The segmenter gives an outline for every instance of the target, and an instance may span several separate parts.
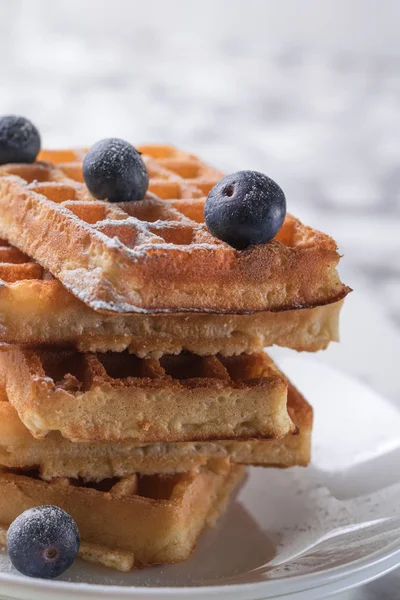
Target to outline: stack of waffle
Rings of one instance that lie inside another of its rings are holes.
[[[211,236],[203,222],[204,197],[223,175],[191,155],[166,146],[140,147],[150,176],[149,192],[142,201],[116,204],[93,199],[81,178],[84,151],[43,151],[35,164],[13,164],[0,167],[0,303],[0,538],[19,513],[32,506],[54,503],[73,515],[81,532],[81,557],[122,570],[148,565],[181,561],[188,557],[205,525],[212,525],[224,508],[233,489],[243,477],[245,465],[287,467],[309,463],[312,422],[312,409],[262,349],[274,345],[315,352],[337,339],[340,307],[348,289],[340,281],[336,269],[339,258],[334,240],[288,216],[275,241],[239,252]]]

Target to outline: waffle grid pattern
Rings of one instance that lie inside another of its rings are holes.
[[[278,372],[270,359],[261,354],[231,356],[233,357],[211,356],[203,357],[188,353],[176,355],[166,355],[159,359],[142,359],[127,353],[82,354],[71,351],[62,352],[42,350],[36,350],[34,354],[39,359],[40,365],[36,376],[50,377],[56,386],[71,391],[88,391],[100,383],[116,384],[125,379],[134,387],[148,384],[152,381],[159,382],[164,387],[170,383],[184,387],[192,387],[213,380],[221,380],[232,386],[236,383],[250,385],[261,378],[276,376]],[[33,355],[33,350],[28,353]]]
[[[159,359],[141,359],[128,353],[83,354],[75,352],[21,349],[11,348],[0,353],[0,368],[6,382],[7,394],[23,422],[35,437],[42,438],[52,431],[60,431],[64,437],[73,441],[120,441],[130,439],[143,443],[245,438],[282,437],[295,428],[287,412],[287,381],[265,353],[227,357],[200,357],[192,354],[166,355]]]
[[[82,166],[85,150],[67,151],[42,151],[39,156],[40,162],[30,165],[7,165],[0,168],[0,173],[18,176],[27,182],[29,188],[64,206],[88,223],[93,224],[107,219],[120,221],[132,217],[144,222],[183,220],[184,217],[199,223],[203,222],[204,198],[224,174],[194,156],[168,146],[139,146],[138,150],[142,152],[149,175],[149,193],[148,198],[154,201],[146,211],[137,203],[126,203],[123,209],[106,205],[102,202],[96,202],[88,191],[83,181]],[[157,203],[157,198],[169,202]],[[74,208],[74,202],[78,202],[78,208]],[[93,201],[97,206],[92,206]]]
[[[6,240],[0,240],[0,282],[11,283],[26,280],[41,280],[46,278],[45,270],[22,252],[9,244]],[[51,277],[48,273],[49,279]]]
[[[189,245],[195,243],[220,244],[217,240],[207,233],[204,226],[199,226],[203,221],[204,197],[221,177],[221,173],[191,155],[167,146],[144,146],[138,148],[143,154],[150,178],[149,191],[145,202],[126,203],[117,205],[93,199],[83,182],[82,165],[85,150],[67,151],[43,151],[39,158],[50,160],[31,164],[14,164],[0,167],[0,173],[19,177],[25,181],[27,190],[37,192],[71,212],[80,220],[90,225],[92,229],[138,252],[155,244]],[[6,281],[51,277],[46,271],[27,257],[27,262],[23,262],[26,255],[16,249],[7,247],[7,242],[1,241],[0,261],[22,265],[16,269],[2,265],[0,269],[0,279],[3,274]]]
[[[0,167],[0,226],[3,235],[49,270],[74,294],[95,310],[116,313],[200,311],[240,313],[316,306],[341,299],[349,291],[340,282],[335,267],[339,259],[334,241],[328,236],[306,227],[289,215],[274,242],[239,252],[210,235],[203,221],[204,196],[222,175],[196,158],[169,147],[152,146],[142,148],[150,177],[150,191],[141,202],[114,204],[93,199],[82,181],[82,152],[58,151],[43,153],[42,157],[53,161]]]

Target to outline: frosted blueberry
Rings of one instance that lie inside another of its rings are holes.
[[[123,202],[139,200],[143,198],[148,188],[149,182],[148,172],[139,152],[130,143],[118,138],[107,138],[99,141],[91,147],[83,161],[83,175],[85,183],[92,194],[99,199],[107,199],[112,202]]]
[[[80,537],[77,525],[70,515],[57,506],[45,505],[26,510],[13,521],[8,530],[7,537],[8,554],[13,565],[18,571],[27,576],[49,579],[55,578],[65,572],[75,561],[80,545]]]
[[[13,163],[31,163],[35,161],[40,150],[41,142],[39,133],[36,127],[27,119],[23,117],[12,115],[0,117],[0,164]]]
[[[211,234],[237,249],[243,249],[249,246],[268,242],[276,236],[283,224],[286,214],[286,201],[283,191],[272,179],[261,173],[254,171],[239,171],[221,179],[211,190],[205,204],[205,222]]]

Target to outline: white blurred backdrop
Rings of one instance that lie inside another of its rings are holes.
[[[260,169],[278,181],[287,195],[289,209],[311,224],[335,235],[345,256],[341,273],[349,284],[375,298],[396,327],[400,327],[400,2],[393,0],[179,0],[0,0],[0,113],[18,113],[30,117],[41,130],[44,145],[55,147],[89,144],[105,136],[120,136],[136,142],[169,142],[195,152],[227,171],[245,168]]]

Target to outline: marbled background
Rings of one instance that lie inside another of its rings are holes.
[[[329,231],[337,240],[344,255],[342,274],[345,281],[377,302],[381,312],[390,318],[392,328],[400,333],[400,113],[400,3],[396,0],[168,0],[0,0],[0,113],[20,113],[28,116],[40,127],[45,145],[54,147],[89,144],[106,135],[120,136],[136,142],[170,142],[196,153],[225,170],[252,168],[266,172],[284,188],[290,210],[312,225]],[[370,587],[370,598],[394,597],[394,588]],[[370,324],[365,324],[366,339]]]

